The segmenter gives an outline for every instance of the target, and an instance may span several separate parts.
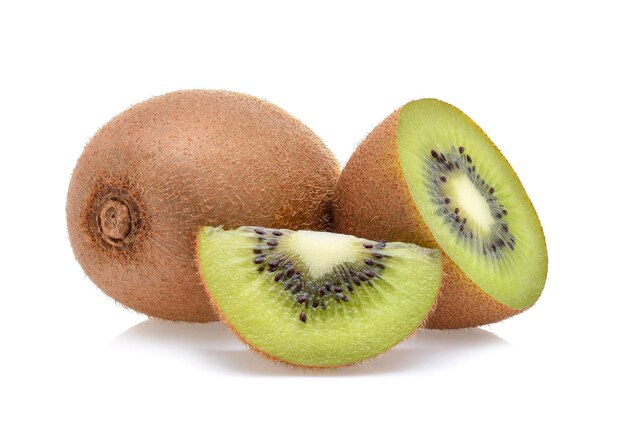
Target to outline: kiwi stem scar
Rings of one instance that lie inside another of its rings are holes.
[[[109,198],[101,207],[99,215],[99,224],[102,237],[108,242],[115,244],[122,242],[128,237],[132,230],[132,220],[131,213],[127,205],[123,202],[115,198]]]

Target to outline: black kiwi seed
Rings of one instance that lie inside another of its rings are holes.
[[[308,299],[307,295],[299,295],[297,298],[297,302],[300,304],[304,304],[307,300]]]
[[[274,231],[271,233],[275,236],[281,236],[284,234],[280,231]]]
[[[372,260],[368,258],[369,259],[365,259],[364,262],[366,264],[370,266],[372,266],[374,264],[373,260]]]
[[[299,319],[304,323],[306,323],[307,317],[305,312],[303,311],[302,311],[299,316]]]
[[[282,272],[279,272],[279,273],[275,275],[274,280],[276,282],[280,282],[278,281],[282,280],[283,276],[284,276]]]
[[[367,243],[363,244],[363,246],[364,248],[369,249],[373,248],[373,245],[368,243]]]
[[[339,293],[343,292],[343,289],[341,287],[335,286],[334,285],[333,290],[335,293]]]
[[[466,158],[469,163],[472,163],[472,159],[469,154],[465,156],[467,157]]]
[[[274,240],[269,240],[267,243],[268,246],[274,247],[278,246],[278,241]]]
[[[320,301],[321,300],[317,299],[312,303],[312,307],[315,308],[317,308],[319,306],[320,302]]]
[[[460,146],[458,149],[459,153],[462,154],[464,153],[465,149],[463,146]]]
[[[369,278],[373,278],[376,277],[376,274],[370,270],[366,270],[368,271],[365,271],[365,273]]]
[[[447,178],[445,176],[441,176],[440,179],[442,182],[447,182]]]
[[[263,230],[259,229],[255,229],[254,231],[258,234],[260,235],[264,235],[266,233]]]
[[[495,188],[493,187],[492,186],[489,190],[489,193],[492,194],[495,192]]]
[[[360,272],[357,275],[360,280],[363,281],[367,281],[368,279],[366,275],[364,273]]]
[[[439,160],[439,156],[437,152],[435,150],[431,150],[431,156],[436,159]]]
[[[350,300],[349,299],[348,295],[344,294],[341,297],[342,300],[346,302]]]
[[[358,286],[362,285],[361,284],[361,282],[357,276],[354,276],[353,279],[354,284]]]
[[[264,253],[263,252],[263,250],[261,249],[256,248],[258,249],[253,249],[253,253],[258,254]]]
[[[290,278],[294,275],[295,271],[296,270],[292,267],[291,266],[288,270],[287,268],[286,275],[289,279]]]
[[[447,198],[444,199],[444,203],[447,204],[449,204],[451,202],[450,198],[445,197]]]
[[[376,258],[380,259],[384,257],[384,255],[379,253],[375,253],[373,256]]]
[[[253,261],[254,264],[260,264],[264,262],[264,257],[260,256],[256,257],[255,257]]]

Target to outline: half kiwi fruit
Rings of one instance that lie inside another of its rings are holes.
[[[253,349],[273,359],[300,366],[315,367],[333,367],[352,364],[381,354],[410,335],[425,321],[436,299],[442,278],[442,266],[440,254],[437,250],[422,248],[412,244],[376,242],[347,235],[323,232],[244,227],[234,230],[225,230],[220,227],[206,227],[199,231],[197,243],[197,259],[208,292],[223,321]]]
[[[320,230],[328,229],[333,191],[339,175],[339,164],[322,142],[309,128],[277,106],[251,96],[225,91],[194,90],[174,92],[142,102],[121,113],[101,128],[85,148],[74,170],[67,197],[67,223],[70,241],[76,257],[90,279],[108,295],[124,305],[147,315],[165,319],[203,322],[217,319],[195,269],[194,249],[197,230],[204,225],[222,225],[233,228],[251,224]]]
[[[467,115],[449,104],[433,99],[425,99],[406,104],[383,121],[365,140],[350,159],[342,173],[335,192],[335,230],[363,237],[399,240],[442,250],[444,267],[444,279],[436,309],[426,325],[432,328],[458,328],[476,326],[501,320],[525,310],[534,304],[541,294],[547,276],[547,252],[543,231],[533,206],[514,170],[489,138]]]

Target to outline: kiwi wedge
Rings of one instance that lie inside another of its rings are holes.
[[[194,255],[197,230],[204,225],[221,225],[232,228],[253,224],[325,231],[329,226],[333,191],[339,175],[339,164],[323,143],[309,128],[277,106],[251,96],[227,91],[194,90],[174,92],[144,101],[119,114],[101,128],[86,146],[74,170],[67,195],[67,225],[71,244],[76,258],[90,279],[108,295],[127,307],[150,316],[170,320],[205,322],[217,319],[195,269]]]
[[[410,335],[423,323],[436,300],[442,277],[442,265],[439,251],[404,243],[375,242],[346,235],[323,232],[244,227],[234,230],[225,230],[220,227],[205,227],[198,233],[197,258],[208,293],[222,320],[253,349],[273,359],[300,366],[315,367],[332,367],[352,364],[381,354]]]
[[[365,140],[350,159],[342,173],[335,192],[335,216],[336,230],[370,238],[385,238],[410,242],[442,250],[444,267],[444,280],[435,312],[429,318],[427,327],[440,329],[470,327],[495,322],[526,310],[537,301],[545,284],[547,272],[547,251],[543,231],[535,210],[514,170],[489,138],[467,115],[449,104],[433,99],[425,99],[408,103],[385,119]]]

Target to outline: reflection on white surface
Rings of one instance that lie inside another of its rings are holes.
[[[409,370],[418,371],[439,370],[442,366],[463,364],[464,359],[470,358],[477,352],[485,352],[487,348],[492,349],[506,347],[508,343],[491,332],[478,328],[448,331],[422,330],[385,354],[364,363],[332,370],[313,370],[296,368],[269,360],[250,350],[223,324],[219,322],[204,324],[182,323],[148,319],[130,328],[115,338],[111,344],[113,349],[118,350],[145,352],[156,350],[162,355],[166,355],[178,359],[191,357],[197,369],[197,365],[245,375],[294,376],[334,376],[367,375],[398,372]]]
[[[235,350],[241,348],[240,344],[226,326],[219,322],[214,322],[203,324],[166,321],[155,319],[149,319],[139,323],[125,331],[114,339],[112,343],[113,347],[157,344],[170,349],[201,350],[211,349],[220,350]]]

